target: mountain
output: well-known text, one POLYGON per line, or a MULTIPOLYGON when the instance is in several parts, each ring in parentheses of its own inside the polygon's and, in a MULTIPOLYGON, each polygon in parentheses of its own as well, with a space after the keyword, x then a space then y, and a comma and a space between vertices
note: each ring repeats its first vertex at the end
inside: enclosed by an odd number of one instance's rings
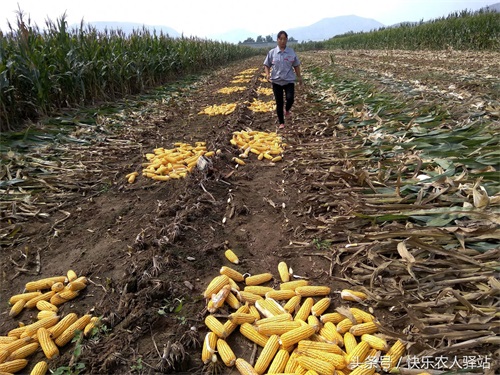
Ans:
MULTIPOLYGON (((94 27, 99 31, 110 30, 122 30, 125 34, 129 35, 135 30, 141 30, 145 28, 152 32, 154 30, 159 34, 161 30, 161 32, 168 35, 173 38, 181 36, 181 34, 172 28, 165 26, 155 25, 147 25, 139 23, 125 22, 101 21, 94 22, 86 22, 86 25, 90 25, 94 27)), ((74 25, 71 25, 71 27, 80 27, 79 23, 74 25)))
POLYGON ((223 33, 208 35, 208 39, 227 42, 236 44, 245 40, 250 37, 254 39, 261 34, 259 34, 248 30, 242 29, 235 29, 223 33))
POLYGON ((294 28, 286 30, 289 36, 294 38, 301 42, 304 41, 320 41, 328 39, 338 35, 346 33, 351 31, 356 32, 375 30, 385 25, 375 20, 352 15, 347 16, 341 16, 323 19, 309 26, 294 28))
POLYGON ((500 13, 500 3, 496 3, 482 8, 483 10, 487 10, 491 11, 498 12, 500 13))

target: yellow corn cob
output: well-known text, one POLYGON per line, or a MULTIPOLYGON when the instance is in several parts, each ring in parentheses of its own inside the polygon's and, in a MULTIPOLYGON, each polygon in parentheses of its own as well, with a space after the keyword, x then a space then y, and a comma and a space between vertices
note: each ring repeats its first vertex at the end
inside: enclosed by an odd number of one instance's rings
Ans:
POLYGON ((27 357, 31 355, 37 351, 39 347, 39 343, 38 342, 34 342, 25 345, 13 351, 12 351, 7 359, 7 361, 12 361, 18 359, 22 359, 27 357))
POLYGON ((219 273, 227 276, 237 282, 242 282, 245 280, 244 279, 243 275, 239 272, 231 268, 226 266, 222 266, 219 273))
POLYGON ((54 283, 59 282, 65 282, 66 280, 66 276, 56 276, 58 277, 53 277, 41 279, 36 281, 29 282, 25 284, 25 289, 29 292, 37 291, 39 290, 50 289, 54 283))
POLYGON ((73 280, 77 279, 78 276, 77 275, 75 271, 70 269, 70 270, 67 271, 67 278, 68 282, 72 282, 73 280))
POLYGON ((279 335, 273 335, 269 337, 269 338, 259 356, 256 362, 254 367, 255 371, 259 374, 263 374, 269 366, 272 360, 276 354, 279 349, 279 335))
POLYGON ((30 375, 45 375, 47 372, 49 368, 47 362, 43 361, 38 361, 32 369, 30 373, 30 375))
POLYGON ((223 286, 228 284, 229 282, 229 277, 226 275, 219 275, 212 279, 212 280, 209 284, 204 292, 203 296, 206 298, 211 298, 212 294, 214 294, 218 292, 223 286))
POLYGON ((295 344, 302 340, 308 339, 312 335, 315 333, 315 328, 306 324, 300 327, 296 328, 281 335, 280 340, 280 344, 285 348, 295 344))
POLYGON ((246 164, 242 159, 235 157, 233 157, 232 160, 236 162, 236 163, 240 165, 244 165, 246 164))
POLYGON ((58 338, 63 332, 75 322, 77 321, 78 317, 76 313, 69 313, 55 325, 54 326, 49 328, 48 330, 51 334, 51 337, 54 339, 58 338))
POLYGON ((301 350, 299 348, 298 353, 301 355, 316 359, 330 363, 337 369, 341 369, 345 368, 347 364, 345 359, 343 355, 341 354, 325 352, 325 351, 315 349, 311 349, 301 350))
POLYGON ((301 296, 295 295, 295 296, 288 300, 286 304, 283 306, 284 310, 290 313, 295 313, 297 308, 298 308, 302 298, 301 296))
POLYGON ((0 363, 6 362, 4 361, 9 357, 10 353, 10 352, 5 349, 4 349, 0 347, 0 363))
POLYGON ((248 285, 260 285, 269 281, 274 277, 271 273, 260 273, 262 274, 258 274, 251 276, 247 277, 245 280, 245 284, 248 285))
POLYGON ((27 301, 42 294, 42 292, 38 291, 34 292, 31 292, 14 295, 10 297, 9 302, 12 305, 19 301, 19 300, 23 300, 27 301))
POLYGON ((309 350, 319 350, 327 353, 331 353, 335 354, 344 355, 343 351, 338 345, 330 343, 324 342, 318 342, 307 340, 301 340, 298 344, 298 350, 303 352, 309 350))
POLYGON ((26 338, 22 338, 16 339, 16 340, 4 345, 3 346, 2 348, 10 353, 11 353, 20 348, 32 342, 33 342, 33 338, 29 337, 24 337, 26 338))
POLYGON ((335 368, 333 364, 325 361, 313 358, 303 355, 299 355, 297 359, 300 366, 307 370, 312 370, 316 371, 319 375, 329 375, 334 374, 335 368))
POLYGON ((78 291, 68 290, 64 290, 59 292, 58 293, 59 297, 66 301, 72 300, 72 299, 76 298, 79 294, 79 292, 78 291))
POLYGON ((285 313, 280 305, 276 303, 277 302, 271 299, 262 299, 255 302, 255 307, 258 309, 262 316, 264 316, 267 318, 274 316, 280 315, 285 313))
POLYGON ((282 322, 275 322, 267 323, 256 326, 256 330, 263 335, 270 336, 275 334, 280 335, 302 326, 299 321, 284 321, 282 322))
POLYGON ((381 366, 384 371, 391 371, 394 367, 398 365, 400 359, 405 351, 405 344, 401 340, 397 340, 391 347, 383 358, 387 361, 382 360, 381 366))
POLYGON ((363 300, 367 299, 367 295, 365 293, 357 291, 347 289, 343 289, 341 292, 341 299, 349 301, 360 302, 365 301, 363 300))
POLYGON ((263 297, 259 295, 252 293, 244 291, 239 291, 237 294, 237 296, 240 301, 245 303, 246 302, 250 304, 255 304, 256 301, 264 299, 263 298, 263 297))
POLYGON ((85 336, 87 337, 91 335, 92 334, 92 330, 100 324, 100 318, 98 317, 92 317, 90 320, 90 321, 85 327, 83 331, 84 335, 85 336))
POLYGON ((320 319, 322 323, 331 322, 335 324, 337 324, 341 321, 347 318, 343 315, 337 312, 334 312, 332 313, 321 314, 320 319))
POLYGON ((349 332, 356 336, 360 336, 366 333, 366 334, 370 334, 374 333, 378 331, 378 327, 376 323, 374 322, 367 322, 365 323, 357 324, 350 327, 349 332))
POLYGON ((52 291, 59 292, 63 290, 64 290, 65 286, 63 283, 64 282, 57 282, 53 284, 51 288, 52 291))
POLYGON ((228 316, 228 318, 231 322, 235 324, 240 325, 246 322, 247 323, 252 323, 256 320, 254 315, 247 313, 233 313, 228 316))
POLYGON ((59 320, 59 316, 55 315, 57 316, 48 317, 37 321, 29 325, 27 325, 25 330, 21 337, 31 336, 36 333, 37 330, 42 327, 47 328, 54 326, 59 320))
POLYGON ((259 285, 257 286, 245 286, 243 290, 247 292, 248 292, 262 296, 262 297, 265 296, 267 292, 273 291, 273 288, 271 287, 263 286, 259 285))
POLYGON ((328 342, 336 344, 340 346, 344 346, 343 335, 338 332, 338 328, 332 323, 327 321, 321 329, 320 328, 319 335, 322 337, 328 342))
POLYGON ((266 298, 271 298, 275 300, 288 300, 295 296, 297 296, 296 295, 295 291, 291 290, 273 290, 266 293, 266 298))
POLYGON ((287 313, 278 315, 272 317, 259 319, 255 321, 255 325, 258 326, 265 324, 291 321, 293 320, 291 314, 287 313))
POLYGON ((290 355, 287 350, 283 349, 279 349, 271 363, 267 372, 269 374, 275 374, 282 373, 284 370, 287 363, 289 359, 290 355))
POLYGON ((230 285, 232 290, 236 291, 236 290, 238 291, 242 289, 239 286, 233 279, 229 278, 229 285, 230 285))
POLYGON ((350 319, 346 318, 344 319, 336 325, 337 330, 340 334, 344 334, 346 332, 350 330, 350 328, 354 326, 354 324, 350 319))
POLYGON ((289 282, 290 280, 290 275, 289 270, 287 264, 283 261, 278 264, 278 271, 282 282, 289 282))
POLYGON ((205 325, 220 338, 225 338, 227 337, 227 333, 225 332, 223 324, 215 317, 212 315, 208 315, 205 319, 205 325))
POLYGON ((254 305, 246 304, 247 307, 248 305, 248 313, 249 313, 255 317, 256 321, 262 318, 259 312, 255 306, 254 305))
POLYGON ((259 375, 255 370, 253 366, 251 366, 248 362, 241 358, 237 358, 235 362, 237 368, 241 375, 259 375))
POLYGON ((241 306, 241 304, 237 297, 232 293, 229 293, 226 298, 225 301, 225 303, 229 305, 232 308, 236 310, 240 308, 241 306))
POLYGON ((344 347, 347 354, 351 353, 357 345, 358 343, 355 336, 351 333, 350 332, 346 332, 343 337, 344 343, 344 347))
POLYGON ((13 341, 17 340, 17 338, 12 336, 0 336, 0 347, 1 347, 6 344, 12 343, 13 341))
POLYGON ((216 294, 212 294, 211 298, 208 303, 207 308, 210 313, 213 313, 219 308, 223 305, 227 297, 230 293, 231 292, 231 288, 230 284, 227 284, 222 287, 216 294))
POLYGON ((297 312, 294 318, 295 320, 299 320, 306 321, 308 316, 310 315, 310 313, 311 309, 314 304, 314 299, 310 297, 309 297, 304 300, 304 301, 297 312))
POLYGON ((24 359, 15 359, 17 360, 7 361, 9 362, 0 363, 0 372, 9 373, 14 373, 18 372, 26 367, 28 363, 28 360, 24 359))
POLYGON ((351 306, 350 310, 357 322, 358 323, 363 323, 375 321, 375 317, 371 314, 367 312, 357 308, 352 308, 351 306))
POLYGON ((226 338, 229 337, 229 336, 239 325, 236 324, 231 322, 232 321, 228 320, 223 324, 223 329, 225 333, 226 331, 226 338))
POLYGON ((315 316, 319 316, 324 313, 323 312, 327 310, 330 305, 331 301, 332 300, 328 297, 324 297, 314 304, 311 309, 311 314, 315 316))
POLYGON ((50 317, 56 316, 57 314, 56 312, 47 310, 41 310, 37 315, 37 319, 39 320, 44 319, 50 317))
POLYGON ((376 366, 372 364, 360 364, 359 366, 355 368, 351 373, 350 371, 350 375, 370 375, 374 374, 376 370, 376 366))
POLYGON ((57 306, 61 305, 67 302, 67 300, 61 297, 60 293, 63 292, 63 291, 55 293, 50 299, 49 302, 54 305, 57 306))
POLYGON ((374 349, 383 351, 387 351, 389 348, 387 341, 385 339, 369 334, 365 334, 361 335, 361 341, 366 341, 370 346, 370 347, 374 349))
POLYGON ((316 316, 310 315, 309 317, 308 315, 307 321, 308 325, 314 327, 316 334, 318 332, 321 326, 321 324, 319 320, 316 316))
POLYGON ((87 277, 83 276, 81 276, 71 282, 76 282, 81 283, 88 284, 88 280, 87 277))
POLYGON ((280 284, 280 289, 283 290, 294 290, 298 287, 306 286, 308 285, 308 281, 303 279, 299 280, 297 280, 286 282, 280 284))
POLYGON ((72 340, 75 335, 77 330, 83 331, 86 325, 89 323, 92 316, 90 314, 86 314, 78 319, 65 330, 64 330, 60 336, 55 339, 55 343, 60 347, 65 345, 71 340, 72 340))
POLYGON ((73 280, 73 281, 67 284, 66 289, 70 290, 71 291, 78 291, 83 290, 87 286, 85 283, 77 281, 78 280, 73 280))
POLYGON ((212 356, 214 355, 216 348, 218 337, 214 332, 211 331, 206 334, 203 345, 202 352, 202 361, 205 365, 206 364, 212 361, 212 356))
POLYGON ((370 346, 367 342, 363 341, 360 341, 356 347, 352 350, 352 352, 347 354, 346 359, 347 364, 347 368, 351 370, 355 368, 359 364, 363 362, 368 354, 370 350, 370 346))
POLYGON ((27 326, 23 325, 20 325, 22 326, 13 329, 8 332, 7 336, 12 337, 20 338, 20 337, 25 331, 27 326))
POLYGON ((262 347, 264 347, 267 342, 269 338, 269 337, 262 334, 257 331, 251 324, 247 323, 243 323, 240 327, 240 333, 251 341, 262 347))
POLYGON ((236 358, 235 354, 226 341, 222 339, 218 339, 217 342, 217 350, 222 359, 226 366, 231 367, 235 364, 236 358))
POLYGON ((271 159, 272 162, 277 162, 282 160, 282 156, 280 155, 273 157, 271 159))
POLYGON ((50 332, 46 329, 42 327, 37 332, 37 334, 38 340, 43 351, 45 355, 48 359, 52 359, 58 356, 59 356, 59 350, 55 343, 50 336, 50 332))
POLYGON ((324 296, 329 295, 331 290, 330 287, 324 286, 312 286, 308 285, 306 286, 300 286, 295 289, 296 294, 300 295, 303 297, 320 296, 324 296))
POLYGON ((57 292, 54 291, 51 291, 44 293, 31 299, 26 302, 24 307, 27 308, 32 308, 36 307, 37 302, 42 300, 49 301, 52 296, 57 292))
POLYGON ((290 356, 286 364, 284 371, 284 373, 295 373, 296 370, 299 365, 299 364, 297 361, 298 355, 299 357, 297 350, 294 350, 290 356))
POLYGON ((9 316, 14 317, 18 315, 23 309, 27 301, 24 299, 20 299, 12 305, 11 310, 10 308, 9 316))
POLYGON ((37 309, 41 311, 45 310, 47 311, 58 312, 58 307, 54 305, 47 301, 43 300, 42 301, 38 301, 36 304, 37 309))

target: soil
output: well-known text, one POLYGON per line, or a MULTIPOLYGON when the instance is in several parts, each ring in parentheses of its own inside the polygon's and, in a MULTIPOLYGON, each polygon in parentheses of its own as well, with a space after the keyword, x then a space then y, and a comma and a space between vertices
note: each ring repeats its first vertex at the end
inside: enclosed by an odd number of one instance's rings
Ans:
MULTIPOLYGON (((203 321, 207 313, 202 293, 224 264, 251 275, 270 271, 277 277, 277 264, 283 260, 292 267, 294 274, 309 279, 311 284, 332 286, 333 308, 342 304, 337 293, 344 287, 353 287, 341 273, 331 249, 322 248, 326 237, 338 248, 356 240, 358 234, 366 230, 377 231, 371 224, 355 225, 338 223, 339 231, 321 232, 321 216, 307 211, 310 197, 304 188, 318 182, 317 177, 311 180, 301 152, 320 138, 337 135, 336 146, 348 140, 350 135, 337 130, 320 133, 311 131, 311 124, 336 124, 339 115, 328 112, 309 99, 316 88, 311 86, 298 87, 292 115, 281 135, 286 143, 284 161, 274 163, 250 157, 245 165, 238 165, 231 159, 240 153, 229 142, 234 131, 249 129, 271 132, 277 130, 275 113, 254 113, 244 104, 256 98, 267 101, 273 97, 257 94, 257 87, 270 85, 261 81, 262 56, 258 56, 228 66, 204 76, 195 84, 180 89, 168 99, 146 100, 138 107, 128 110, 120 122, 99 117, 100 125, 89 134, 84 125, 75 131, 74 137, 92 136, 91 146, 73 146, 74 162, 82 164, 79 172, 72 172, 65 189, 51 189, 50 182, 33 204, 49 199, 53 203, 45 209, 42 205, 38 214, 18 220, 17 240, 2 248, 0 298, 2 302, 0 335, 4 335, 21 321, 26 322, 34 318, 34 310, 26 310, 14 319, 8 316, 7 301, 11 295, 22 292, 26 282, 49 276, 64 275, 70 269, 88 278, 89 284, 75 300, 60 307, 61 315, 74 311, 79 315, 87 313, 102 317, 103 328, 95 338, 81 340, 81 353, 75 355, 75 343, 65 346, 59 358, 50 361, 51 370, 71 366, 67 373, 78 373, 79 363, 84 374, 169 373, 238 373, 223 366, 208 368, 201 363, 201 346, 207 329, 203 321), (145 154, 159 147, 171 148, 176 141, 192 143, 204 140, 209 150, 220 150, 203 170, 196 169, 187 178, 162 182, 139 176, 134 184, 129 184, 124 176, 133 171, 142 172, 145 154), (220 88, 234 85, 229 82, 242 71, 251 68, 258 68, 242 92, 224 95, 215 92, 220 88), (210 116, 197 114, 207 105, 237 102, 238 108, 228 116, 210 116), (229 247, 239 256, 240 265, 232 265, 223 254, 229 247)), ((396 75, 402 84, 408 84, 418 74, 426 74, 429 85, 436 78, 430 69, 422 69, 423 59, 404 59, 408 69, 394 68, 400 55, 393 62, 361 53, 336 56, 338 62, 354 73, 362 65, 371 66, 383 77, 379 63, 396 75)), ((408 325, 408 318, 396 316, 386 306, 376 310, 377 317, 395 332, 402 332, 408 325)), ((233 334, 228 341, 238 356, 249 359, 255 347, 239 336, 233 334)), ((355 190, 350 193, 350 201, 340 202, 339 212, 356 203, 355 190)), ((305 59, 311 66, 317 59, 312 52, 305 59)), ((343 187, 356 187, 356 178, 343 187)), ((446 75, 447 67, 433 72, 446 75)), ((433 59, 435 68, 445 61, 433 59)), ((464 84, 464 90, 480 90, 464 84)), ((39 352, 30 364, 44 356, 39 352)), ((218 316, 223 317, 228 311, 221 311, 218 316)))

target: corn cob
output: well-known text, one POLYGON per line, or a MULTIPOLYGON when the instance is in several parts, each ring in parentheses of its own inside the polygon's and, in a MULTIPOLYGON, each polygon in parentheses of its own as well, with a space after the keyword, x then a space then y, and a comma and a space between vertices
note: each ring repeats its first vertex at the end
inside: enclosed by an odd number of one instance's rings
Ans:
POLYGON ((287 264, 283 261, 278 264, 278 271, 282 282, 286 282, 290 281, 290 275, 289 270, 287 264))
MULTIPOLYGON (((60 298, 66 302, 75 298, 80 294, 78 293, 80 292, 67 289, 64 290, 57 293, 57 294, 60 298)), ((51 300, 52 302, 52 297, 51 300)))
POLYGON ((319 332, 319 335, 324 338, 327 342, 339 345, 339 346, 343 346, 344 345, 343 336, 339 333, 337 328, 334 324, 330 322, 326 322, 319 332))
POLYGON ((365 334, 361 335, 361 341, 365 341, 369 344, 371 348, 378 350, 387 351, 389 348, 387 341, 385 339, 369 334, 365 334))
POLYGON ((48 330, 50 333, 52 338, 55 339, 59 337, 65 330, 78 319, 77 314, 73 313, 69 313, 55 325, 49 328, 48 330))
POLYGON ((91 335, 94 328, 98 326, 100 322, 100 318, 98 317, 92 317, 90 320, 90 321, 84 328, 83 332, 85 337, 87 337, 91 335))
POLYGON ((315 333, 315 328, 306 324, 300 327, 296 328, 281 335, 280 340, 280 344, 285 348, 295 344, 302 340, 304 340, 308 338, 315 333))
POLYGON ((291 290, 272 290, 267 293, 266 294, 266 298, 271 298, 275 300, 288 300, 295 296, 297 296, 296 295, 295 291, 291 290))
POLYGON ((274 277, 271 273, 262 273, 260 274, 253 275, 246 278, 245 279, 245 284, 248 285, 260 285, 265 283, 269 281, 274 277))
POLYGON ((58 307, 45 300, 41 300, 36 303, 36 306, 38 310, 42 311, 46 310, 47 311, 58 312, 58 307))
POLYGON ((15 359, 17 360, 7 361, 9 362, 0 363, 0 372, 9 373, 15 373, 20 371, 26 367, 28 363, 28 360, 24 359, 15 359))
POLYGON ((310 349, 300 350, 299 348, 298 353, 301 355, 320 360, 325 361, 332 364, 337 369, 341 369, 345 368, 347 364, 343 354, 331 353, 316 349, 310 349))
POLYGON ((239 325, 245 323, 252 323, 256 320, 254 315, 247 313, 233 313, 228 316, 228 319, 233 323, 239 325))
POLYGON ((225 251, 225 255, 228 260, 232 263, 235 264, 239 264, 239 259, 235 253, 230 249, 228 249, 225 251))
POLYGON ((53 291, 58 292, 64 290, 65 286, 63 283, 64 282, 57 282, 53 284, 50 289, 53 291))
POLYGON ((6 344, 8 344, 16 340, 18 338, 11 336, 0 336, 0 347, 6 344))
POLYGON ((78 291, 82 290, 88 286, 84 283, 76 280, 74 280, 72 281, 66 285, 66 289, 72 291, 78 291))
POLYGON ((269 366, 272 360, 276 354, 279 349, 279 335, 273 335, 269 337, 269 338, 259 356, 256 362, 254 367, 255 371, 259 374, 263 374, 269 366))
POLYGON ((75 335, 77 330, 83 331, 86 325, 89 323, 92 316, 90 314, 86 314, 78 319, 62 332, 60 336, 55 339, 55 343, 60 347, 65 345, 71 340, 72 340, 75 335))
POLYGON ((222 266, 220 270, 220 274, 223 274, 227 276, 237 282, 242 282, 245 280, 244 279, 243 275, 239 272, 231 268, 226 266, 222 266))
POLYGON ((31 292, 14 295, 10 297, 9 302, 12 306, 14 304, 18 301, 23 299, 27 301, 42 294, 42 292, 38 291, 34 291, 36 292, 31 292))
POLYGON ((360 302, 365 301, 363 300, 367 299, 367 295, 365 293, 357 291, 347 289, 343 289, 341 292, 341 299, 349 301, 360 302))
POLYGON ((34 342, 27 344, 11 352, 9 356, 6 361, 12 361, 18 359, 22 359, 27 357, 31 355, 36 352, 39 347, 39 343, 37 342, 34 342))
POLYGON ((57 314, 56 316, 48 317, 37 321, 29 325, 27 325, 25 330, 21 336, 22 337, 31 336, 36 333, 37 330, 42 327, 47 328, 54 326, 59 320, 59 316, 57 314))
POLYGON ((271 363, 267 372, 269 374, 275 374, 282 373, 284 370, 287 363, 289 359, 290 355, 287 350, 283 349, 279 349, 271 363))
POLYGON ((235 362, 236 367, 240 373, 242 375, 259 375, 255 370, 253 366, 251 366, 248 362, 241 358, 237 358, 235 362))
POLYGON ((242 289, 239 286, 233 279, 229 278, 229 284, 231 287, 232 291, 238 291, 242 289))
POLYGON ((337 329, 337 330, 340 334, 344 334, 345 332, 349 331, 352 326, 353 328, 354 323, 348 318, 345 318, 336 325, 337 329))
POLYGON ((355 336, 351 333, 350 332, 346 332, 343 337, 344 343, 344 347, 347 354, 351 353, 358 343, 355 336))
POLYGON ((287 313, 278 315, 272 317, 259 319, 255 321, 255 325, 258 326, 269 323, 274 323, 291 321, 293 320, 291 314, 287 313))
POLYGON ((370 350, 370 346, 367 342, 363 341, 362 341, 358 343, 358 345, 351 351, 352 352, 347 354, 346 358, 347 364, 347 368, 351 370, 358 366, 358 365, 364 361, 370 350))
POLYGON ((259 295, 252 293, 244 291, 239 291, 237 294, 237 298, 242 302, 251 304, 255 304, 257 300, 263 300, 263 297, 259 295))
POLYGON ((229 293, 226 298, 225 301, 225 303, 235 310, 239 309, 242 305, 241 304, 237 297, 232 293, 229 293))
POLYGON ((267 342, 269 338, 266 336, 258 332, 251 324, 247 323, 243 323, 240 327, 240 333, 251 341, 262 347, 264 347, 267 342))
POLYGON ((77 279, 78 276, 77 275, 75 271, 70 269, 70 270, 67 271, 67 275, 66 275, 68 282, 72 282, 73 280, 77 279))
POLYGON ((299 365, 298 360, 297 362, 298 355, 299 357, 297 350, 294 350, 291 354, 286 364, 284 371, 286 373, 295 373, 296 370, 299 365))
POLYGON ((356 324, 349 328, 349 332, 356 336, 360 336, 364 334, 370 334, 374 333, 378 331, 378 327, 376 323, 374 322, 365 322, 367 323, 356 324))
POLYGON ((249 313, 255 317, 257 322, 259 320, 261 319, 260 311, 259 313, 258 309, 254 306, 256 305, 248 305, 249 309, 249 313))
POLYGON ((330 375, 334 374, 335 368, 333 364, 325 361, 303 355, 299 355, 297 359, 300 366, 307 370, 312 370, 316 371, 319 375, 330 375))
POLYGON ((220 338, 225 338, 227 337, 227 333, 224 329, 223 325, 217 318, 212 315, 208 315, 205 319, 205 325, 220 338))
POLYGON ((10 353, 10 352, 5 349, 1 348, 0 349, 0 363, 6 362, 4 361, 9 357, 10 353))
POLYGON ((328 297, 324 297, 314 304, 311 309, 311 314, 315 316, 319 316, 324 313, 323 312, 327 310, 330 305, 331 301, 332 300, 328 297))
POLYGON ((43 361, 38 361, 32 369, 30 373, 30 375, 45 375, 47 372, 49 368, 47 362, 43 361))
POLYGON ((261 299, 255 302, 255 306, 262 316, 263 316, 267 318, 283 314, 286 313, 281 310, 281 309, 268 299, 261 299))
POLYGON ((203 295, 206 298, 211 298, 212 294, 214 294, 218 292, 223 287, 229 283, 229 279, 227 275, 219 275, 214 278, 209 284, 206 289, 203 295))
POLYGON ((329 295, 331 290, 330 287, 324 286, 312 286, 306 285, 308 286, 300 286, 295 289, 295 292, 299 295, 303 297, 322 296, 324 296, 329 295))
POLYGON ((26 302, 24 307, 28 308, 32 308, 36 307, 37 302, 42 300, 49 301, 52 296, 57 292, 54 291, 51 291, 44 293, 31 299, 26 302))
POLYGON ((56 312, 52 311, 45 310, 41 310, 37 315, 37 319, 39 320, 44 319, 50 317, 56 316, 57 314, 56 312))
POLYGON ((331 353, 335 354, 344 355, 343 351, 338 345, 330 343, 322 342, 318 342, 307 340, 301 340, 298 344, 297 350, 303 352, 309 350, 319 350, 327 353, 331 353))
POLYGON ((298 328, 302 326, 299 321, 286 321, 282 322, 275 322, 262 324, 255 327, 258 332, 264 335, 269 336, 276 334, 277 335, 281 335, 294 329, 298 328))
POLYGON ((46 329, 42 327, 37 332, 38 340, 46 357, 49 359, 52 359, 58 356, 59 356, 59 350, 55 343, 50 336, 50 332, 46 329))
POLYGON ((10 308, 9 316, 14 317, 18 315, 23 309, 27 301, 24 299, 20 299, 12 305, 11 310, 10 308))
POLYGON ((223 305, 228 295, 230 294, 231 290, 231 286, 228 284, 222 287, 216 294, 212 294, 211 298, 208 303, 207 308, 210 313, 213 313, 219 308, 223 305))
POLYGON ((296 367, 295 374, 298 375, 306 375, 309 370, 306 369, 299 364, 298 363, 297 369, 296 367))
POLYGON ((23 325, 20 325, 22 326, 13 329, 8 332, 7 336, 9 337, 13 337, 20 338, 20 337, 25 331, 27 326, 23 325))
POLYGON ((295 313, 299 306, 302 298, 301 296, 296 295, 289 299, 283 307, 283 309, 289 313, 295 313))
POLYGON ((29 282, 25 284, 25 288, 28 292, 32 292, 46 289, 50 289, 54 283, 59 282, 60 282, 64 283, 66 280, 66 276, 56 276, 58 277, 53 277, 41 279, 36 281, 29 282))
POLYGON ((308 325, 312 326, 315 330, 315 332, 316 334, 319 330, 321 326, 321 324, 319 320, 316 316, 310 315, 309 317, 308 315, 307 321, 308 325))
POLYGON ((294 290, 298 287, 307 286, 309 281, 302 279, 301 280, 297 280, 286 282, 280 284, 280 290, 294 290))
POLYGON ((246 292, 249 292, 264 297, 268 292, 273 291, 273 288, 271 287, 263 286, 259 285, 257 286, 245 286, 243 290, 246 292))
POLYGON ((308 316, 310 315, 310 313, 311 309, 314 304, 314 299, 310 297, 309 297, 304 300, 304 301, 297 312, 294 318, 295 320, 299 320, 306 321, 308 316))
POLYGON ((202 352, 202 361, 205 365, 206 364, 212 361, 212 356, 214 355, 216 348, 218 337, 214 332, 211 331, 206 334, 203 345, 202 352))
POLYGON ((405 347, 404 343, 400 340, 397 340, 386 353, 385 357, 388 358, 388 363, 382 368, 386 371, 390 371, 391 370, 398 365, 400 359, 405 351, 405 347))
POLYGON ((322 323, 331 322, 335 324, 337 324, 341 321, 347 318, 343 315, 337 312, 334 312, 332 313, 321 314, 320 319, 322 323))
POLYGON ((221 339, 218 339, 216 344, 218 352, 226 366, 230 367, 234 366, 236 359, 236 357, 233 351, 225 340, 221 339))
POLYGON ((357 308, 352 308, 351 306, 350 311, 356 320, 357 323, 363 323, 375 321, 375 317, 371 314, 367 312, 357 308))

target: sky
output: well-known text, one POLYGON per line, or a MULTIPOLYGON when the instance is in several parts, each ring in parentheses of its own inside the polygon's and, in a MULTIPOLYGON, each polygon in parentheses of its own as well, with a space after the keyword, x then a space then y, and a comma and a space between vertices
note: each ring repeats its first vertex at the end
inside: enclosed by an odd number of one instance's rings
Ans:
POLYGON ((348 15, 355 15, 377 20, 386 26, 405 21, 412 22, 429 20, 445 16, 452 12, 466 9, 475 11, 482 7, 500 2, 500 0, 358 0, 340 1, 336 0, 276 1, 248 0, 244 1, 232 0, 131 0, 0 0, 0 30, 8 31, 8 20, 12 25, 16 24, 17 12, 20 8, 33 23, 43 28, 47 19, 55 21, 65 13, 68 24, 79 24, 83 18, 84 22, 107 21, 132 22, 154 26, 168 26, 187 36, 209 37, 236 29, 244 29, 260 35, 275 35, 279 30, 310 25, 324 18, 348 15))

